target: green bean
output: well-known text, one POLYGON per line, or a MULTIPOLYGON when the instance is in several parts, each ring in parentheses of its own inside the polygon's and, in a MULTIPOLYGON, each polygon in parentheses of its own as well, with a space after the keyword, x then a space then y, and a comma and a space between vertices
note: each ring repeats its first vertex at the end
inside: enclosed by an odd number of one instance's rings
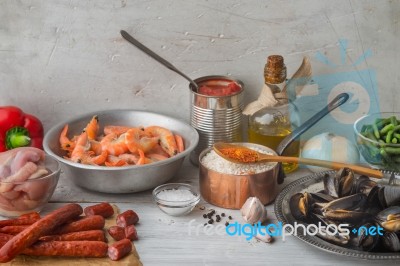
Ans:
POLYGON ((386 146, 386 142, 384 140, 380 139, 377 141, 379 142, 379 146, 384 147, 386 146))
POLYGON ((373 127, 374 134, 376 138, 376 139, 380 139, 380 134, 378 129, 377 124, 372 124, 372 129, 373 127))
POLYGON ((395 138, 396 137, 398 139, 400 139, 400 134, 398 133, 395 133, 393 134, 395 138))
POLYGON ((387 152, 385 148, 381 148, 380 151, 380 153, 385 160, 389 162, 391 161, 391 159, 387 152))
POLYGON ((391 143, 393 132, 393 130, 390 130, 386 136, 386 143, 391 143))
POLYGON ((383 147, 385 148, 381 148, 381 155, 382 153, 382 149, 388 154, 393 154, 400 155, 400 148, 394 147, 383 147))
POLYGON ((375 138, 375 135, 371 132, 364 132, 364 136, 369 139, 377 142, 379 141, 375 138))
POLYGON ((400 125, 398 125, 394 127, 393 130, 395 132, 400 130, 400 125))
POLYGON ((390 119, 392 125, 393 124, 395 126, 399 125, 398 124, 398 120, 397 122, 396 116, 392 116, 390 119))
POLYGON ((375 123, 376 125, 379 129, 383 128, 386 124, 390 123, 391 119, 389 118, 384 119, 380 118, 376 118, 378 119, 375 119, 375 123))
POLYGON ((387 133, 391 130, 393 130, 395 126, 393 124, 389 124, 387 125, 382 129, 381 129, 379 133, 382 135, 386 134, 387 133))
POLYGON ((368 132, 372 132, 373 130, 371 126, 369 125, 363 125, 360 131, 362 133, 368 132))
POLYGON ((397 144, 398 143, 398 139, 396 138, 394 138, 390 141, 394 144, 397 144))

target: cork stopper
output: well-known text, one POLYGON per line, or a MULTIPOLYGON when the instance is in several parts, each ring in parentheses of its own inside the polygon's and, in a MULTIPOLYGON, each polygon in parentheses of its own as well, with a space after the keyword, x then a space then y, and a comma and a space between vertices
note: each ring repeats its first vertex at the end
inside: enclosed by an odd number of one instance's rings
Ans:
POLYGON ((264 73, 265 83, 276 84, 278 84, 284 82, 286 78, 287 72, 283 57, 280 55, 271 55, 267 57, 267 62, 264 69, 264 73))

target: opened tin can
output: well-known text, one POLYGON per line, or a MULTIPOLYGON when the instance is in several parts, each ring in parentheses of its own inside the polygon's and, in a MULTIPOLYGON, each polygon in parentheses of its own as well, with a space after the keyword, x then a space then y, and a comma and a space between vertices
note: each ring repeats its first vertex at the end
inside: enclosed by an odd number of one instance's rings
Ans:
POLYGON ((241 142, 243 131, 242 121, 243 101, 243 92, 244 90, 242 82, 225 76, 205 76, 194 80, 199 86, 199 92, 190 84, 191 94, 191 105, 190 116, 191 126, 195 128, 199 135, 199 141, 197 146, 191 154, 190 159, 193 164, 198 165, 200 153, 205 149, 210 147, 217 142, 241 142))

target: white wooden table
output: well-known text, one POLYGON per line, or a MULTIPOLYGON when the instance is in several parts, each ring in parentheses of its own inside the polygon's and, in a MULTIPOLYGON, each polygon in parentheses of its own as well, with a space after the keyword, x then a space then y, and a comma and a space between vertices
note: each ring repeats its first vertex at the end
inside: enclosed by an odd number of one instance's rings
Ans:
MULTIPOLYGON (((67 176, 62 175, 57 188, 52 198, 51 203, 46 206, 44 212, 49 211, 64 203, 71 202, 80 203, 84 206, 91 203, 107 201, 115 204, 123 211, 127 209, 133 209, 140 215, 140 221, 137 228, 140 239, 135 244, 142 262, 146 265, 218 265, 222 264, 229 265, 334 265, 342 264, 351 265, 398 265, 399 261, 368 261, 339 256, 314 248, 292 236, 288 236, 284 243, 280 237, 276 237, 273 243, 268 244, 254 240, 246 241, 245 236, 230 236, 226 234, 218 234, 208 235, 203 230, 203 224, 208 220, 201 217, 209 209, 214 209, 219 213, 224 212, 227 216, 231 215, 236 222, 244 223, 239 211, 218 208, 201 200, 192 213, 183 217, 172 217, 161 212, 152 200, 151 191, 132 194, 125 194, 119 195, 98 193, 76 187, 67 176), (197 235, 196 233, 196 225, 201 225, 197 235), (201 206, 205 206, 206 210, 200 210, 201 206)), ((198 168, 186 160, 178 174, 171 182, 182 182, 189 183, 198 188, 198 168)), ((287 177, 281 188, 297 178, 307 175, 310 171, 301 169, 287 177)), ((267 206, 268 214, 271 223, 277 223, 272 204, 267 206)), ((218 224, 224 224, 225 219, 218 224)))

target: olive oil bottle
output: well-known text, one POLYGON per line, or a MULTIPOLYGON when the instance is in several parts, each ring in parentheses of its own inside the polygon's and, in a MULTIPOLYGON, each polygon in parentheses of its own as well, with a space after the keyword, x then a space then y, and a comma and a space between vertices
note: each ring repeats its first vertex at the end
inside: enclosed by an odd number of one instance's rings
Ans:
MULTIPOLYGON (((269 88, 275 98, 276 102, 274 106, 262 108, 262 109, 249 116, 248 127, 248 136, 249 142, 261 144, 276 150, 279 144, 286 136, 292 132, 295 127, 294 119, 296 114, 295 106, 289 102, 286 95, 283 91, 286 81, 286 68, 283 57, 279 55, 272 55, 268 57, 264 70, 264 75, 265 83, 269 88)), ((295 141, 286 149, 283 155, 288 156, 299 156, 299 141, 295 141)), ((285 173, 289 173, 297 169, 298 165, 295 163, 283 163, 283 166, 285 173)))

